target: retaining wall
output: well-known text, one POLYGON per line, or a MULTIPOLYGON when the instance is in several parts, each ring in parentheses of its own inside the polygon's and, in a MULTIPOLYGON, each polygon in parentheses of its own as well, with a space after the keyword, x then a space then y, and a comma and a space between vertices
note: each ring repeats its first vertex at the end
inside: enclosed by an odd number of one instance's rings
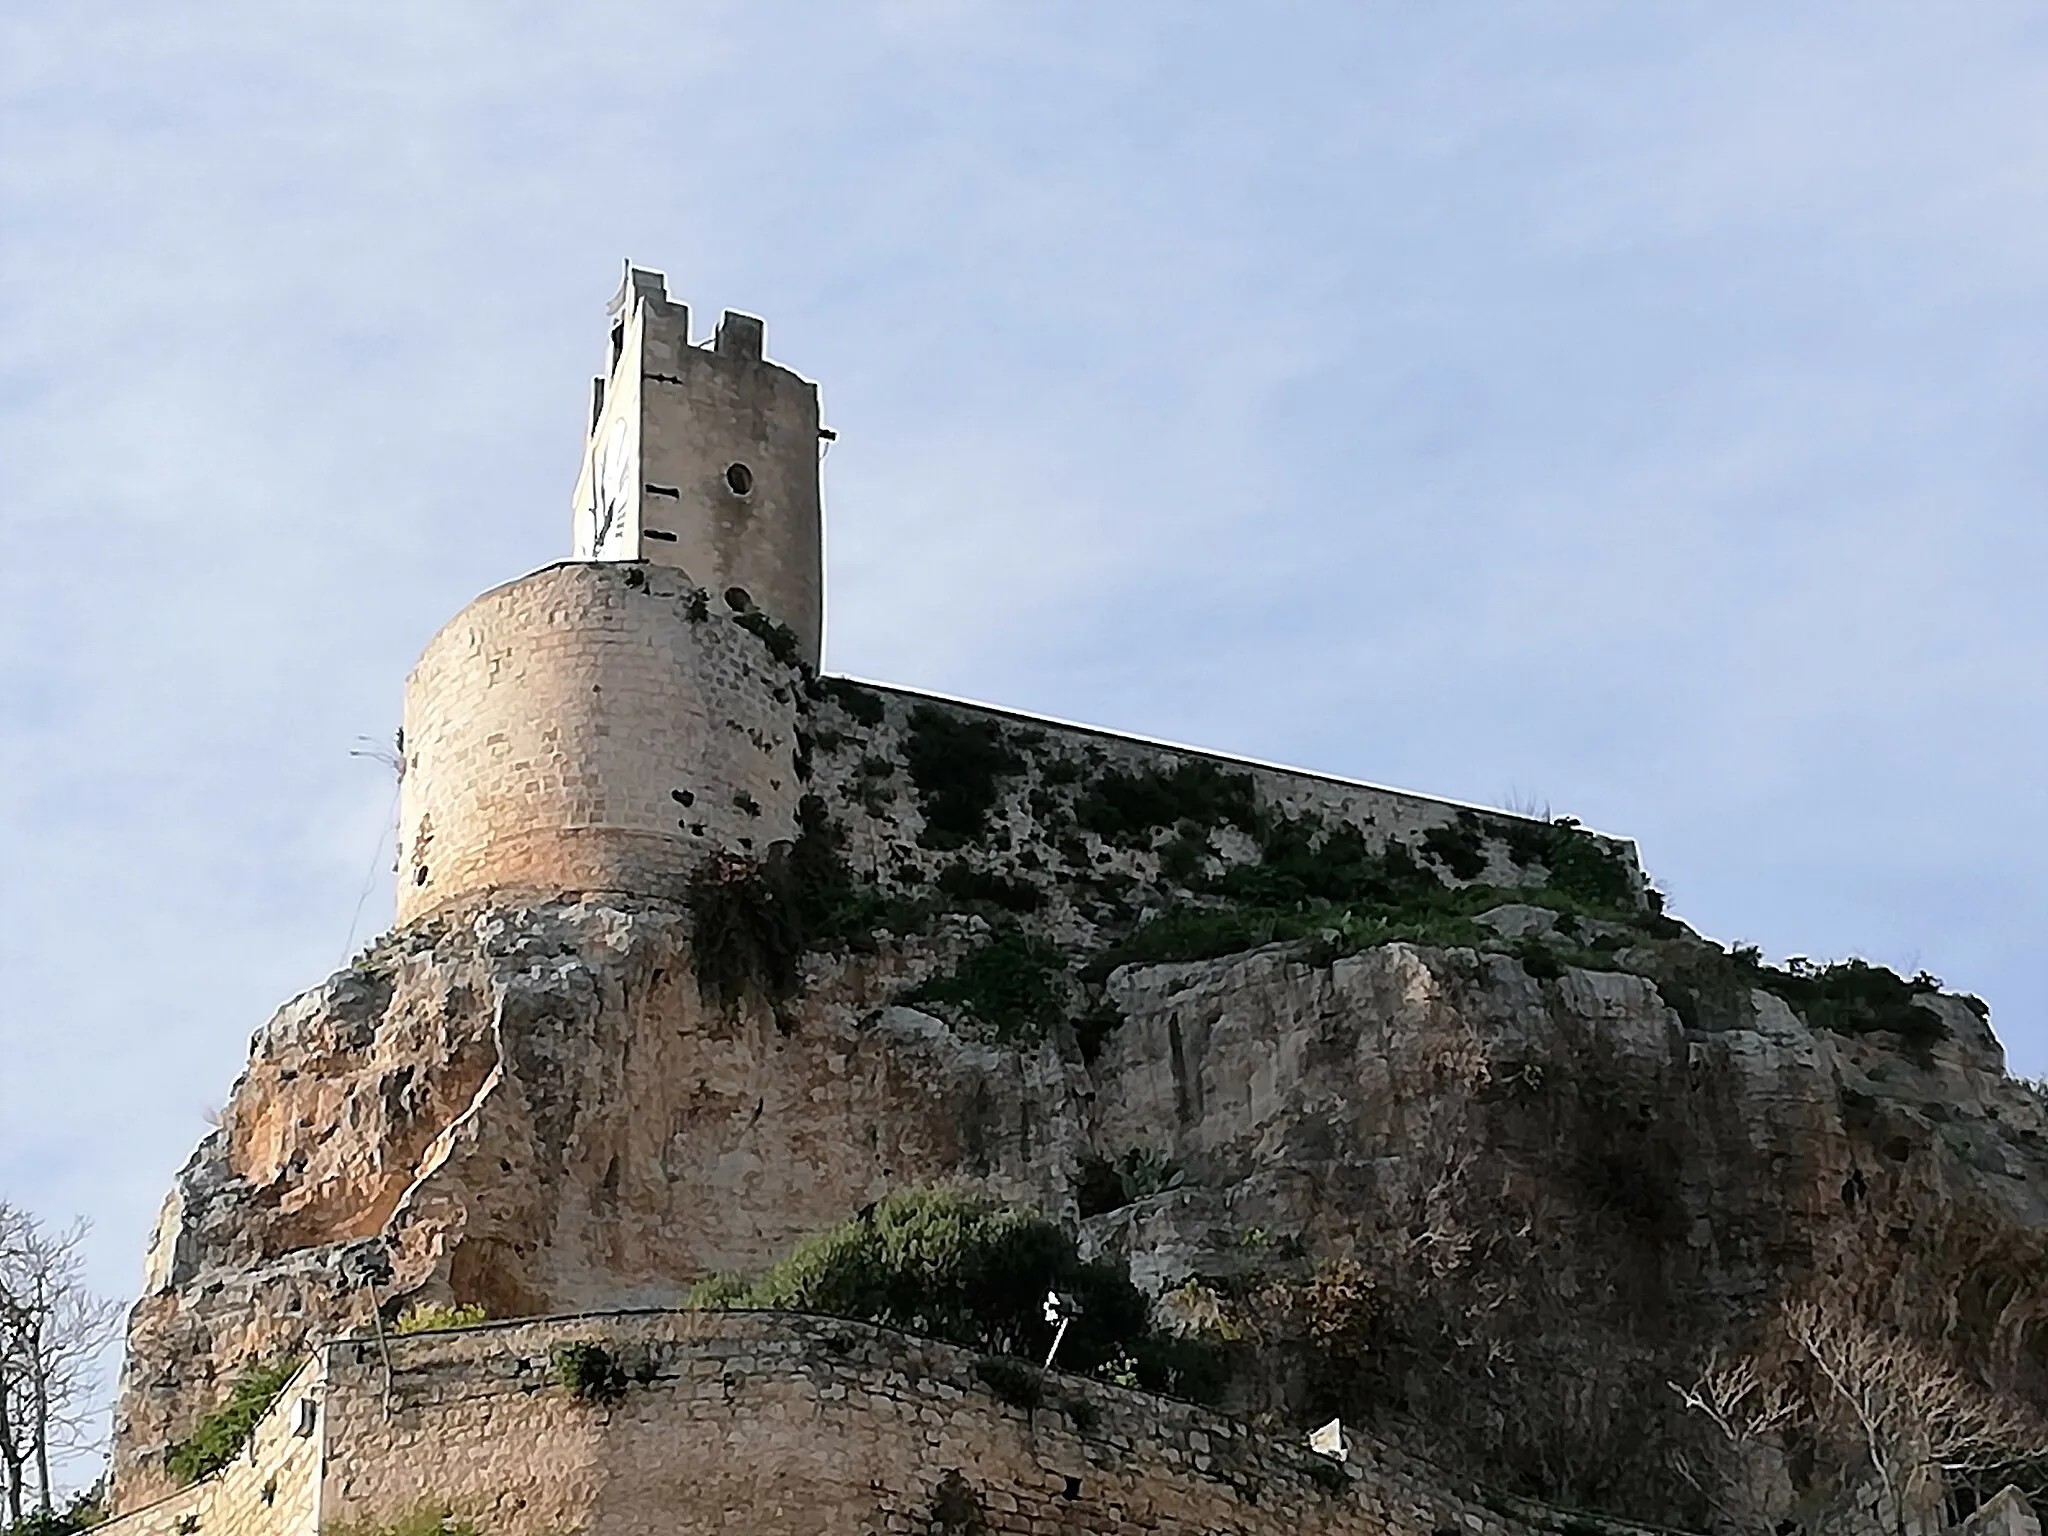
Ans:
POLYGON ((1228 1532, 1244 1536, 1524 1536, 1536 1527, 1502 1517, 1445 1474, 1364 1443, 1341 1468, 1293 1440, 1272 1440, 1209 1410, 1080 1378, 1046 1375, 1043 1404, 1030 1410, 1004 1401, 978 1376, 973 1353, 861 1324, 783 1314, 658 1312, 555 1319, 377 1341, 345 1339, 322 1348, 259 1427, 249 1450, 215 1478, 108 1524, 106 1536, 313 1536, 322 1528, 384 1524, 431 1505, 472 1520, 486 1536, 659 1536, 718 1531, 760 1536, 945 1532, 991 1536, 1228 1532), (570 1342, 598 1343, 626 1372, 624 1391, 611 1405, 583 1401, 553 1379, 552 1352, 570 1342), (302 1421, 301 1397, 319 1405, 302 1421))

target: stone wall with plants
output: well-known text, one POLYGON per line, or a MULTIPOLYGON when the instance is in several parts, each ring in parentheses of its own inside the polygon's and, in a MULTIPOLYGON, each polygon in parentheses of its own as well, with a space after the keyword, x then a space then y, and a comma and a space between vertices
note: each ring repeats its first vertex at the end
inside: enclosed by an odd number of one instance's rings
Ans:
POLYGON ((1505 1513, 1464 1478, 1356 1437, 1343 1463, 1309 1451, 1305 1436, 1274 1439, 1194 1405, 850 1321, 777 1313, 681 1313, 586 1316, 330 1343, 315 1365, 321 1415, 313 1456, 281 1461, 277 1449, 292 1438, 290 1402, 260 1424, 244 1472, 218 1473, 194 1490, 111 1522, 108 1536, 314 1536, 318 1532, 464 1531, 472 1536, 643 1536, 742 1531, 750 1536, 930 1532, 946 1536, 1024 1536, 1064 1529, 1112 1536, 1226 1530, 1257 1536, 1317 1530, 1336 1536, 1522 1536, 1539 1524, 1505 1513))
POLYGON ((1324 960, 1397 941, 1512 956, 1532 977, 1556 979, 1566 967, 1643 975, 1691 1027, 1747 1019, 1755 992, 1778 996, 1816 1027, 1851 1035, 1883 1033, 1920 1056, 1945 1033, 1932 976, 1903 977, 1864 962, 1766 964, 1755 949, 1717 945, 1669 917, 1628 841, 1588 830, 1570 818, 1536 819, 1156 744, 845 679, 810 679, 797 743, 804 794, 780 892, 759 886, 751 923, 717 900, 751 872, 747 861, 728 861, 709 896, 704 948, 713 980, 731 996, 757 971, 772 991, 793 989, 802 951, 860 952, 894 941, 932 940, 949 958, 904 999, 1007 1040, 1061 1033, 1088 1057, 1117 1017, 1103 984, 1118 967, 1206 960, 1275 943, 1295 943, 1324 960))

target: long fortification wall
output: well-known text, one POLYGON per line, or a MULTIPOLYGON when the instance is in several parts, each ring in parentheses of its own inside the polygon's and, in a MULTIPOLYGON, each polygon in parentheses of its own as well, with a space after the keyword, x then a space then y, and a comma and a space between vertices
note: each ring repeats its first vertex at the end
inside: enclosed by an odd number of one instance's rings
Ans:
POLYGON ((792 835, 799 786, 793 763, 798 676, 722 597, 701 592, 680 571, 646 564, 566 562, 484 593, 433 638, 409 679, 406 694, 398 906, 400 922, 486 891, 516 896, 591 890, 673 896, 689 873, 712 851, 750 852, 792 835))
POLYGON ((1036 1408, 1003 1401, 978 1372, 971 1352, 852 1322, 777 1314, 667 1312, 555 1319, 324 1346, 225 1473, 107 1525, 108 1536, 309 1536, 340 1524, 366 1530, 431 1506, 473 1521, 484 1536, 658 1536, 715 1531, 757 1536, 928 1532, 1006 1536, 1230 1531, 1245 1536, 1521 1536, 1533 1527, 1501 1515, 1449 1473, 1361 1441, 1343 1466, 1204 1409, 1083 1379, 1048 1373, 1036 1408), (625 1371, 624 1392, 610 1405, 582 1400, 555 1380, 550 1358, 569 1343, 596 1343, 625 1371))
MULTIPOLYGON (((1047 843, 1064 813, 1047 807, 1104 776, 1169 775, 1193 768, 1241 777, 1269 813, 1356 828, 1375 850, 1460 830, 1480 860, 1460 876, 1512 887, 1531 878, 1513 855, 1515 817, 1414 794, 894 689, 810 676, 790 632, 759 614, 734 611, 745 595, 703 591, 675 568, 650 564, 577 562, 550 567, 480 596, 431 641, 407 683, 398 906, 400 923, 488 893, 512 900, 607 892, 674 898, 691 872, 715 851, 756 857, 795 833, 798 799, 820 794, 860 869, 928 879, 962 856, 962 839, 933 835, 929 805, 894 770, 933 765, 932 722, 957 724, 940 753, 991 749, 1007 760, 970 860, 988 858, 1024 878, 1059 862, 1047 843)), ((1095 837, 1078 857, 1091 877, 1149 874, 1151 855, 1095 837)), ((1233 862, 1257 856, 1248 832, 1219 827, 1214 853, 1233 862)), ((1621 839, 1595 838, 1634 868, 1634 847, 1621 839)))

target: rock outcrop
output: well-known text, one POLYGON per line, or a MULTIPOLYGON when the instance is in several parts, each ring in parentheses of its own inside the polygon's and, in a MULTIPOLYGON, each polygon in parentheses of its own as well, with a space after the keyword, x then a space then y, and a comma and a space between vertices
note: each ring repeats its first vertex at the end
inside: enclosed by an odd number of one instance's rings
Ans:
MULTIPOLYGON (((792 993, 724 1001, 699 984, 689 909, 659 903, 593 899, 442 915, 404 930, 284 1009, 255 1037, 247 1072, 166 1202, 131 1331, 117 1426, 117 1489, 126 1508, 162 1487, 162 1454, 243 1366, 421 1300, 483 1305, 496 1317, 676 1303, 706 1274, 754 1270, 893 1189, 950 1180, 1063 1215, 1191 1326, 1210 1328, 1238 1353, 1237 1410, 1284 1424, 1333 1408, 1423 1440, 1504 1489, 1685 1523, 1714 1513, 1679 1461, 1695 1436, 1674 1391, 1715 1348, 1743 1348, 1783 1300, 1823 1294, 1868 1307, 2029 1402, 2048 1405, 2048 1112, 2038 1089, 2010 1079, 1978 1008, 1953 996, 1920 995, 1926 1039, 1817 1030, 1771 991, 1674 1009, 1652 976, 1545 960, 1539 951, 1306 940, 1189 962, 1123 965, 1103 981, 1087 1027, 993 1028, 921 987, 988 943, 988 919, 955 913, 863 953, 810 953, 792 993), (1367 1299, 1344 1312, 1345 1337, 1287 1311, 1337 1274, 1367 1299), (1105 1200, 1100 1170, 1135 1155, 1160 1176, 1105 1200)), ((1527 907, 1499 920, 1526 947, 1527 907)))

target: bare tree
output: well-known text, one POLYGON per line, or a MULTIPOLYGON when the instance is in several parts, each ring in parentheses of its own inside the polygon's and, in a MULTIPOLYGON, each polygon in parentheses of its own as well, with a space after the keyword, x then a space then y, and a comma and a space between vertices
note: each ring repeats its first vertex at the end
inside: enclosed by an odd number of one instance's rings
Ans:
POLYGON ((1742 1530, 1769 1531, 1774 1525, 1767 1495, 1758 1487, 1757 1466, 1760 1457, 1769 1453, 1784 1432, 1798 1423, 1806 1409, 1801 1396, 1787 1380, 1767 1375, 1754 1357, 1725 1358, 1717 1349, 1691 1386, 1668 1383, 1686 1408, 1711 1426, 1714 1467, 1707 1473, 1699 1472, 1681 1452, 1676 1467, 1725 1523, 1742 1530))
POLYGON ((1860 1483, 1876 1480, 1878 1521, 1896 1536, 1904 1536, 1915 1508, 1933 1513, 1958 1481, 2048 1458, 2048 1421, 2023 1400, 1991 1390, 1939 1352, 1838 1303, 1806 1301, 1787 1306, 1781 1318, 1783 1344, 1731 1361, 1714 1360, 1691 1387, 1673 1386, 1686 1406, 1714 1427, 1730 1463, 1723 1494, 1737 1495, 1758 1451, 1797 1429, 1843 1453, 1828 1459, 1835 1502, 1844 1509, 1860 1483))
POLYGON ((19 1521, 32 1495, 36 1509, 47 1515, 53 1508, 52 1462, 92 1444, 100 1357, 117 1333, 120 1317, 119 1304, 91 1293, 83 1281, 82 1223, 57 1232, 48 1231, 30 1214, 0 1201, 0 1479, 8 1521, 19 1521))
POLYGON ((1808 1302, 1787 1308, 1785 1330, 1826 1387, 1826 1400, 1813 1405, 1823 1415, 1831 1405, 1853 1431, 1880 1485, 1894 1530, 1903 1531, 1908 1501, 1923 1492, 1942 1493, 1949 1479, 1983 1473, 2048 1456, 2048 1423, 2024 1401, 1989 1390, 1934 1350, 1841 1308, 1808 1302))

